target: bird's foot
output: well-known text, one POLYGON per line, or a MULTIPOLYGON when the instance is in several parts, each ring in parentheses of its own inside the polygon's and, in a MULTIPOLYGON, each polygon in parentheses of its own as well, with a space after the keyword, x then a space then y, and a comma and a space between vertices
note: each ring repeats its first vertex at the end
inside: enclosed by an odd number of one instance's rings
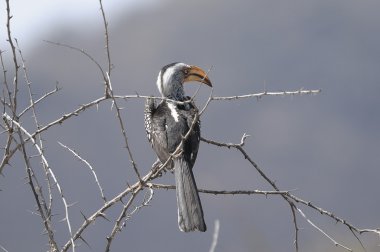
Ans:
POLYGON ((161 177, 163 174, 163 172, 171 172, 173 174, 175 170, 167 167, 162 168, 164 169, 159 169, 161 168, 163 164, 162 163, 158 158, 152 165, 152 175, 150 180, 152 180, 156 178, 161 177))
POLYGON ((159 169, 162 165, 161 161, 158 158, 152 165, 152 175, 150 180, 154 179, 158 177, 161 177, 162 175, 162 169, 160 172, 159 169))

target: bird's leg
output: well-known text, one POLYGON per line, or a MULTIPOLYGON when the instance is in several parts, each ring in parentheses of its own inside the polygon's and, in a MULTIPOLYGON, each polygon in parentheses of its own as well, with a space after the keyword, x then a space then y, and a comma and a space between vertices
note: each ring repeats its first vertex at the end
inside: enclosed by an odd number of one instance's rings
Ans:
POLYGON ((158 178, 156 177, 160 177, 162 176, 162 172, 160 171, 158 172, 159 169, 162 164, 160 160, 157 157, 157 159, 152 165, 152 170, 153 176, 152 174, 151 179, 158 178))
POLYGON ((152 165, 152 169, 153 175, 152 175, 150 180, 157 178, 162 176, 162 171, 166 172, 169 171, 172 173, 174 173, 174 169, 168 168, 170 167, 165 167, 161 170, 159 172, 160 167, 163 165, 161 161, 157 158, 157 159, 152 165))

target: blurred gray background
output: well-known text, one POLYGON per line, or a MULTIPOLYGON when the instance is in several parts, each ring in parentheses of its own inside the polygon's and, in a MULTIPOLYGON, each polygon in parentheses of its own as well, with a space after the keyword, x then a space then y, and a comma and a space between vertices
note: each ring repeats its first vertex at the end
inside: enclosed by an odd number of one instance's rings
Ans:
MULTIPOLYGON (((315 96, 292 96, 212 102, 202 117, 202 133, 205 138, 226 142, 239 142, 243 133, 250 134, 245 149, 280 189, 295 190, 294 194, 338 215, 360 228, 379 228, 380 132, 380 80, 380 2, 371 0, 251 1, 131 1, 123 2, 116 0, 104 2, 109 24, 111 57, 114 67, 111 78, 115 93, 121 95, 133 94, 158 95, 155 83, 158 72, 163 65, 176 61, 195 64, 207 69, 213 66, 210 77, 214 85, 214 95, 225 96, 259 92, 303 89, 322 89, 322 93, 315 96)), ((41 124, 45 124, 104 94, 102 79, 94 64, 77 52, 46 44, 43 39, 69 44, 86 50, 106 67, 103 26, 98 1, 58 1, 54 4, 43 1, 14 1, 14 37, 18 38, 26 59, 33 90, 37 97, 54 88, 57 81, 62 90, 39 105, 37 114, 41 124)), ((294 251, 294 229, 290 207, 279 196, 228 196, 201 194, 208 229, 206 233, 183 234, 178 230, 175 191, 156 190, 150 206, 144 208, 134 216, 112 244, 112 251, 208 251, 212 240, 214 220, 220 219, 220 234, 216 251, 294 251)), ((115 115, 110 102, 103 102, 98 109, 94 107, 43 134, 46 154, 68 200, 77 204, 69 209, 74 231, 83 223, 80 211, 89 216, 103 204, 90 170, 56 143, 60 141, 77 151, 92 164, 109 200, 136 179, 131 167, 115 115)), ((0 244, 10 251, 46 251, 47 244, 40 218, 35 214, 34 201, 30 188, 25 182, 25 168, 18 154, 11 162, 13 167, 6 167, 0 180, 0 244)), ((194 172, 199 187, 218 190, 249 189, 272 190, 238 151, 219 148, 202 143, 194 172)), ((143 118, 144 99, 120 101, 132 152, 142 174, 146 173, 156 158, 145 136, 143 118)), ((307 216, 340 243, 361 252, 361 246, 347 228, 302 206, 307 216)), ((342 251, 298 215, 300 231, 300 251, 342 251)), ((113 224, 99 218, 83 235, 91 247, 81 243, 76 251, 103 251, 113 224)), ((62 245, 69 237, 66 223, 57 221, 65 218, 62 203, 55 191, 54 209, 58 244, 62 245)), ((10 50, 5 40, 5 4, 1 2, 1 50, 5 50, 6 63, 10 63, 10 50)), ((361 237, 368 251, 379 251, 379 238, 369 233, 361 237)), ((196 102, 200 108, 208 97, 209 89, 202 88, 196 102)), ((122 205, 108 210, 107 215, 111 221, 118 217, 122 205)), ((31 132, 35 130, 30 113, 22 121, 31 132)), ((167 173, 159 182, 173 184, 173 175, 167 173)), ((186 90, 192 95, 196 88, 189 85, 186 90)), ((42 173, 35 158, 35 169, 42 173)), ((20 106, 29 104, 25 97, 20 106)), ((27 97, 24 87, 20 95, 27 97)))

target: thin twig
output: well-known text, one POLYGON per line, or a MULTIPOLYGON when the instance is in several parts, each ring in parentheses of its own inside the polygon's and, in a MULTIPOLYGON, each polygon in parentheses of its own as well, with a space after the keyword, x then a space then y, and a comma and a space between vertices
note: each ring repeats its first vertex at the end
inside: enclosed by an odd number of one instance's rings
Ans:
POLYGON ((137 206, 128 214, 127 215, 121 226, 121 227, 125 227, 127 222, 132 216, 143 208, 143 207, 148 206, 149 206, 152 199, 153 199, 154 191, 152 188, 148 188, 148 191, 145 193, 143 201, 140 205, 137 206))
POLYGON ((96 65, 102 76, 104 80, 105 82, 106 80, 106 75, 101 66, 92 56, 83 49, 81 49, 77 47, 62 43, 58 42, 48 41, 50 40, 44 40, 45 42, 53 45, 67 48, 78 52, 84 55, 85 56, 96 65))
POLYGON ((109 252, 111 244, 116 234, 121 228, 120 229, 120 224, 122 220, 126 215, 127 210, 128 210, 136 196, 136 193, 138 192, 132 192, 132 194, 126 205, 125 204, 118 218, 115 222, 115 224, 112 230, 110 235, 106 237, 107 239, 107 244, 105 250, 107 252, 109 252))
POLYGON ((105 43, 107 58, 108 66, 108 70, 107 70, 109 77, 111 74, 112 67, 111 58, 109 42, 109 39, 108 24, 105 13, 103 5, 102 0, 99 0, 100 8, 102 15, 103 22, 104 26, 105 38, 105 43))
MULTIPOLYGON (((194 101, 194 100, 199 92, 203 84, 200 82, 198 85, 198 87, 195 92, 192 96, 190 100, 191 102, 194 101)), ((211 66, 207 71, 205 76, 200 80, 203 81, 207 78, 210 71, 212 70, 213 66, 211 66)))
POLYGON ((218 240, 220 227, 220 221, 217 219, 216 218, 214 225, 213 239, 212 242, 209 252, 213 252, 215 251, 218 240))
POLYGON ((7 249, 0 244, 0 248, 5 252, 9 252, 7 249))
POLYGON ((308 90, 298 89, 300 90, 292 91, 286 91, 270 92, 264 91, 264 92, 248 94, 246 95, 227 96, 221 97, 223 96, 217 97, 213 97, 212 100, 233 100, 245 98, 256 98, 258 99, 263 97, 264 96, 275 96, 294 95, 314 94, 317 94, 321 92, 321 89, 313 90, 308 90))
MULTIPOLYGON (((246 152, 243 147, 245 143, 245 139, 250 135, 243 134, 240 144, 232 144, 220 143, 202 138, 200 139, 203 141, 207 143, 213 144, 218 146, 230 148, 232 147, 235 148, 241 152, 246 160, 250 161, 249 162, 264 179, 277 191, 280 191, 275 182, 270 179, 263 171, 251 158, 246 152)), ((281 195, 287 202, 288 203, 291 210, 296 231, 295 246, 296 252, 298 252, 298 228, 295 214, 294 213, 294 209, 292 208, 296 208, 296 207, 292 201, 286 196, 288 195, 281 194, 281 195)))
POLYGON ((140 181, 141 182, 142 181, 141 176, 138 170, 137 165, 137 164, 134 159, 133 156, 131 149, 129 145, 127 134, 126 130, 125 125, 121 116, 120 110, 121 110, 117 103, 115 98, 114 97, 110 76, 106 72, 107 76, 107 81, 109 90, 109 94, 112 100, 116 110, 116 114, 119 124, 124 141, 125 145, 125 147, 127 150, 130 160, 131 163, 135 173, 140 181))
MULTIPOLYGON (((258 194, 266 196, 269 195, 280 195, 282 194, 287 195, 291 192, 289 191, 273 191, 253 190, 214 190, 204 189, 198 188, 198 192, 207 194, 220 195, 251 195, 258 194)), ((175 185, 169 185, 153 183, 147 183, 147 186, 158 189, 176 189, 175 185)))
POLYGON ((212 86, 210 93, 210 94, 205 104, 199 113, 199 115, 202 115, 212 100, 213 94, 213 88, 212 86))
POLYGON ((103 101, 109 98, 101 97, 99 98, 94 100, 86 104, 80 106, 80 107, 73 111, 67 114, 65 114, 59 118, 51 122, 37 130, 31 135, 33 138, 38 134, 39 134, 47 130, 51 127, 58 124, 62 124, 64 122, 68 119, 74 116, 78 116, 80 112, 85 111, 86 109, 98 104, 103 101))
POLYGON ((3 112, 4 113, 6 109, 6 107, 9 107, 12 111, 12 95, 8 84, 7 77, 7 71, 4 64, 3 55, 4 51, 1 51, 0 49, 0 58, 3 74, 3 96, 1 101, 3 104, 4 105, 3 112), (7 103, 5 96, 6 96, 5 93, 7 94, 9 102, 7 103))
MULTIPOLYGON (((58 251, 58 247, 56 243, 54 238, 54 234, 50 219, 47 213, 43 210, 48 208, 44 205, 46 204, 42 198, 40 201, 40 197, 43 198, 41 192, 40 187, 32 169, 32 167, 30 163, 30 159, 27 154, 25 143, 22 136, 21 129, 18 127, 16 131, 19 137, 20 141, 20 147, 21 151, 25 164, 26 171, 28 179, 28 183, 30 186, 39 211, 41 217, 49 238, 49 242, 52 249, 52 251, 58 251), (37 185, 34 184, 33 177, 35 180, 37 185)), ((10 124, 7 122, 12 120, 8 114, 7 116, 4 112, 3 118, 4 122, 9 129, 11 128, 10 124)), ((13 121, 12 124, 16 124, 13 121)))
POLYGON ((127 212, 133 201, 137 195, 137 192, 132 194, 131 198, 129 200, 125 206, 124 204, 123 210, 122 210, 120 215, 116 221, 112 231, 111 230, 111 234, 107 237, 107 243, 105 251, 107 252, 111 250, 110 249, 111 244, 115 237, 118 232, 121 232, 122 228, 126 226, 126 222, 136 213, 144 207, 149 205, 150 201, 152 200, 153 196, 154 193, 152 188, 149 188, 149 196, 147 197, 145 196, 143 201, 140 205, 136 207, 129 213, 127 213, 127 212), (125 218, 123 222, 121 221, 125 218))
POLYGON ((12 16, 10 11, 10 7, 9 0, 6 0, 7 20, 6 26, 7 28, 7 40, 11 48, 13 58, 14 70, 14 76, 13 85, 14 83, 13 91, 13 95, 11 100, 10 100, 12 107, 13 118, 15 118, 16 117, 17 107, 18 82, 18 73, 19 67, 17 59, 16 48, 13 42, 13 40, 11 34, 11 30, 10 23, 12 16))
POLYGON ((336 241, 324 231, 320 228, 308 218, 306 216, 301 209, 297 208, 297 210, 306 221, 312 226, 316 229, 333 242, 335 246, 344 248, 345 249, 349 251, 353 251, 353 250, 341 244, 336 241))
MULTIPOLYGON (((74 116, 78 116, 80 112, 82 112, 91 107, 111 98, 102 96, 102 97, 96 99, 86 104, 82 105, 78 108, 71 112, 66 114, 55 120, 46 125, 32 134, 33 137, 38 134, 44 131, 45 131, 51 127, 58 124, 62 124, 64 122, 68 119, 74 116)), ((188 103, 191 101, 180 102, 161 97, 155 97, 144 95, 140 95, 136 94, 138 95, 126 95, 122 96, 118 95, 114 95, 113 94, 112 99, 146 99, 148 98, 161 100, 170 101, 180 104, 188 103)), ((271 95, 271 93, 277 93, 275 92, 266 92, 266 95, 271 95)), ((286 94, 291 93, 291 91, 287 91, 286 94)), ((303 90, 306 91, 308 90, 303 90)))
POLYGON ((94 177, 100 192, 101 196, 101 197, 105 203, 107 201, 105 196, 104 195, 102 186, 101 186, 96 173, 94 169, 88 161, 80 156, 77 152, 68 147, 60 142, 57 143, 62 146, 64 148, 71 152, 74 156, 85 164, 91 171, 94 177))
MULTIPOLYGON (((30 106, 32 113, 32 117, 34 118, 34 122, 37 130, 40 128, 40 124, 39 124, 35 108, 35 103, 31 86, 31 81, 30 81, 25 61, 22 52, 18 43, 17 39, 15 39, 16 45, 21 59, 23 72, 24 72, 24 78, 27 86, 29 97, 30 106)), ((44 204, 47 208, 46 210, 48 214, 47 214, 49 219, 50 218, 53 198, 52 193, 52 185, 49 174, 48 175, 48 170, 44 163, 41 164, 45 167, 43 167, 45 171, 45 175, 47 182, 48 193, 49 197, 49 201, 48 205, 44 204)), ((36 139, 39 143, 39 147, 42 153, 43 151, 43 144, 42 135, 40 133, 36 138, 36 139)), ((42 191, 41 190, 41 195, 44 199, 42 191)))
MULTIPOLYGON (((290 205, 293 211, 294 209, 298 209, 293 202, 288 200, 292 200, 297 203, 300 203, 317 211, 321 214, 328 216, 337 222, 341 223, 349 228, 351 232, 356 232, 359 234, 368 233, 372 233, 380 235, 380 228, 374 229, 361 229, 357 227, 343 219, 335 215, 331 212, 325 210, 309 201, 306 201, 290 193, 282 195, 287 201, 290 205)), ((251 164, 253 166, 258 170, 260 174, 263 173, 256 163, 250 158, 243 148, 244 142, 247 135, 244 134, 240 143, 239 144, 227 143, 223 143, 203 138, 200 139, 207 143, 215 145, 220 147, 235 148, 240 151, 243 155, 251 164)), ((295 241, 296 245, 296 250, 298 247, 297 241, 298 239, 298 229, 296 221, 295 216, 293 215, 296 232, 296 237, 295 241)), ((267 182, 269 178, 264 174, 263 178, 267 180, 267 182)), ((269 182, 272 186, 276 186, 273 181, 269 182)), ((358 241, 362 244, 360 240, 358 241)))
MULTIPOLYGON (((2 160, 0 164, 0 174, 2 174, 3 169, 5 166, 5 165, 9 164, 9 161, 11 157, 13 154, 10 150, 10 149, 12 142, 13 138, 13 134, 12 133, 8 133, 6 145, 5 144, 4 154, 2 160)), ((15 152, 17 149, 14 150, 14 151, 15 152)))
POLYGON ((57 85, 54 89, 46 93, 39 98, 35 100, 34 99, 34 103, 29 105, 29 106, 25 108, 22 112, 20 112, 18 116, 20 117, 22 116, 34 106, 41 102, 42 101, 49 96, 56 93, 57 92, 61 90, 61 88, 57 85))
POLYGON ((296 251, 299 251, 299 247, 298 243, 299 245, 298 239, 299 229, 297 221, 296 214, 297 206, 296 208, 295 204, 292 204, 291 207, 293 222, 294 226, 294 230, 295 234, 294 243, 296 251))
MULTIPOLYGON (((85 220, 75 233, 72 238, 74 241, 81 237, 81 236, 85 229, 99 217, 103 217, 104 219, 105 215, 104 212, 111 207, 122 200, 127 195, 132 192, 137 192, 135 191, 141 190, 142 187, 140 181, 139 181, 132 185, 133 186, 129 186, 113 198, 105 203, 104 204, 104 205, 97 210, 89 217, 85 217, 85 220)), ((62 247, 61 252, 66 251, 70 248, 72 244, 72 240, 70 240, 62 247)), ((153 171, 149 171, 142 179, 144 182, 148 181, 153 174, 153 171)))
MULTIPOLYGON (((48 171, 50 176, 51 176, 59 192, 63 202, 65 210, 65 219, 69 230, 70 236, 73 246, 73 251, 75 251, 75 245, 74 241, 72 237, 72 230, 69 218, 68 207, 69 209, 69 204, 68 204, 66 199, 64 196, 62 188, 59 183, 54 173, 50 167, 42 151, 30 133, 25 129, 17 122, 11 118, 6 112, 3 116, 5 118, 9 121, 10 121, 15 125, 17 126, 19 130, 20 130, 31 139, 32 142, 41 157, 41 159, 44 165, 48 171)), ((25 144, 22 144, 22 148, 25 148, 25 144)))
POLYGON ((298 203, 300 203, 313 209, 320 213, 320 214, 328 216, 333 219, 333 220, 346 226, 352 231, 354 231, 358 233, 358 234, 369 233, 374 233, 378 235, 380 235, 380 228, 372 229, 361 229, 355 226, 347 221, 324 209, 320 207, 309 201, 306 201, 300 198, 295 196, 296 195, 289 194, 288 197, 289 197, 293 200, 298 203))

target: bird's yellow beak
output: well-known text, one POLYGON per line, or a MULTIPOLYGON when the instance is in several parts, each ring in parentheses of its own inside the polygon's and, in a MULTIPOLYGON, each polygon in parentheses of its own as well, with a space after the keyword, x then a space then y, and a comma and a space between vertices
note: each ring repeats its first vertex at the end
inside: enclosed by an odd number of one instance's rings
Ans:
POLYGON ((189 69, 184 81, 184 82, 195 81, 203 83, 211 87, 213 87, 212 86, 211 82, 206 73, 204 70, 197 66, 192 65, 189 69))

